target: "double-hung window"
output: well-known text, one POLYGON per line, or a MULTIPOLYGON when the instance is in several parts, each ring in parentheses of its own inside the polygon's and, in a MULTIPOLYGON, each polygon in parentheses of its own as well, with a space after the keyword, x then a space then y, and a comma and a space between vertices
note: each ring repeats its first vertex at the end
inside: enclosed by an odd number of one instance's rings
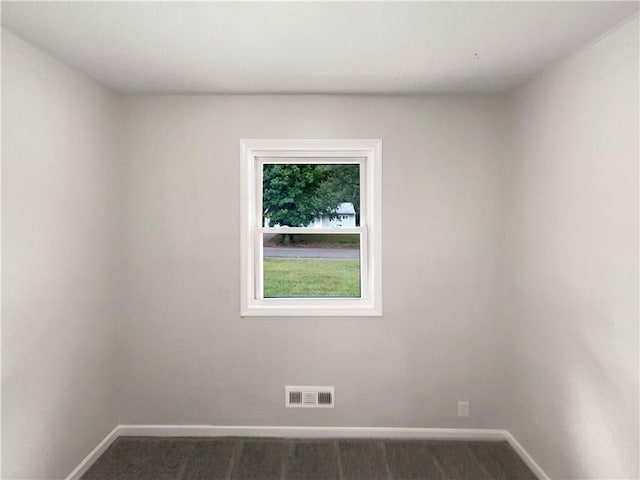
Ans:
POLYGON ((380 316, 381 312, 381 140, 299 140, 254 139, 241 141, 241 316, 315 315, 324 316, 380 316))

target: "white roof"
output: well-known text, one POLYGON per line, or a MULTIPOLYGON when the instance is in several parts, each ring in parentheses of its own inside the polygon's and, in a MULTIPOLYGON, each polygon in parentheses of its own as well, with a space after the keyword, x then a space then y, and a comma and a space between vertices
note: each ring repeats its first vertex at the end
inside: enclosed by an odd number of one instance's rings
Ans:
POLYGON ((351 214, 355 215, 355 210, 353 204, 350 202, 344 202, 340 204, 339 204, 336 210, 337 215, 338 214, 351 214))

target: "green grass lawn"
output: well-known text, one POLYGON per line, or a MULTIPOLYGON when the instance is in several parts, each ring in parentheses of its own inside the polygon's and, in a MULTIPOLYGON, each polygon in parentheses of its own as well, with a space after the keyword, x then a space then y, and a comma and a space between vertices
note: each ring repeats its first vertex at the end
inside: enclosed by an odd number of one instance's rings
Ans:
POLYGON ((307 258, 264 258, 264 298, 283 297, 360 297, 359 260, 307 258))
POLYGON ((278 234, 269 242, 269 246, 281 246, 304 247, 333 248, 359 248, 360 244, 360 234, 296 234, 292 235, 291 243, 287 245, 283 244, 284 239, 284 235, 278 234))

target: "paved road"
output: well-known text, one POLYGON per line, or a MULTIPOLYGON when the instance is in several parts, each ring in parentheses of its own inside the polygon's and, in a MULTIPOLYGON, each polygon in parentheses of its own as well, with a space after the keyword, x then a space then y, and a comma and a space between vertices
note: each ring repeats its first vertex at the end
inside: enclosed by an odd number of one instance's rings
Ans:
POLYGON ((293 258, 315 258, 338 259, 359 259, 360 249, 327 248, 312 248, 290 247, 264 247, 264 257, 293 258))

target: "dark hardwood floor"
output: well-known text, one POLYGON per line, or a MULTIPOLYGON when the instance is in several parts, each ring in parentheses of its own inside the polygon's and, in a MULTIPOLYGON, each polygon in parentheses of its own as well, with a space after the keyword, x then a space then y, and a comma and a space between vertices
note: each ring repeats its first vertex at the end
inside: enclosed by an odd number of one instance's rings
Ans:
POLYGON ((121 437, 115 441, 82 478, 82 480, 330 480, 338 479, 351 480, 427 480, 537 480, 534 475, 507 442, 355 439, 292 439, 258 438, 187 438, 121 437))

